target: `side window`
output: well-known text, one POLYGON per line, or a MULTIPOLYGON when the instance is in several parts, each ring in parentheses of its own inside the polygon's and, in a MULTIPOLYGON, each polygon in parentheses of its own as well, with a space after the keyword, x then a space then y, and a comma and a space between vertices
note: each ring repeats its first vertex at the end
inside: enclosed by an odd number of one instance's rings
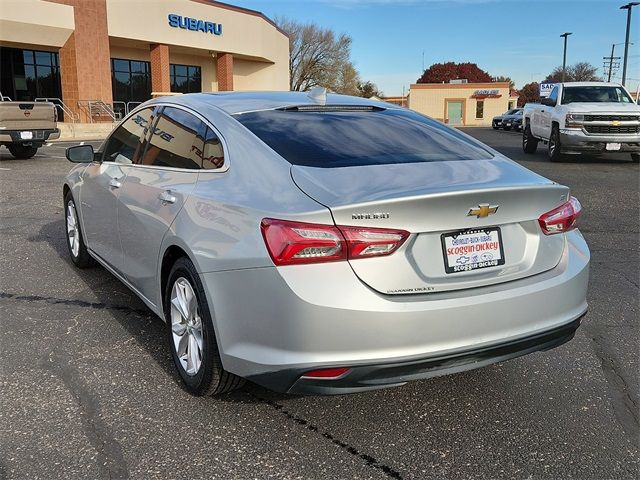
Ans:
POLYGON ((152 120, 152 108, 146 108, 136 113, 117 128, 109 138, 105 146, 102 160, 124 164, 138 163, 145 149, 145 138, 152 120))
POLYGON ((557 86, 555 86, 549 96, 550 99, 557 103, 558 95, 558 90, 559 90, 557 86))
POLYGON ((154 126, 148 147, 143 157, 139 159, 138 164, 188 169, 202 169, 202 160, 207 126, 193 115, 181 109, 170 107, 164 107, 157 116, 157 121, 154 126))
POLYGON ((202 159, 202 168, 207 169, 216 169, 221 168, 224 164, 224 152, 222 144, 219 138, 211 128, 207 128, 202 159))

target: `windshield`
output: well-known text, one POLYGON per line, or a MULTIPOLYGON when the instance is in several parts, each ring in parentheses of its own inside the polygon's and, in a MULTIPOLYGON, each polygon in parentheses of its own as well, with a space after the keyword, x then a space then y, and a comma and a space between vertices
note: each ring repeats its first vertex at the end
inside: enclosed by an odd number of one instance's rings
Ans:
POLYGON ((579 87, 565 87, 562 96, 562 104, 568 104, 576 102, 602 102, 625 103, 633 103, 632 99, 622 87, 610 86, 583 86, 579 87))
POLYGON ((326 106, 310 111, 282 110, 271 110, 236 114, 235 118, 291 164, 323 168, 425 162, 493 158, 492 154, 482 146, 459 132, 433 120, 408 110, 394 109, 351 110, 347 107, 326 106))

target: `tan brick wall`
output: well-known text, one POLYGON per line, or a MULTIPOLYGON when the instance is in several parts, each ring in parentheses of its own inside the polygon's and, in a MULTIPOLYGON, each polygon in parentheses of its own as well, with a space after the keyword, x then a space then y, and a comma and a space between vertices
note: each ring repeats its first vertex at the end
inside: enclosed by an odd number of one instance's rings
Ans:
POLYGON ((170 69, 169 46, 162 44, 150 44, 150 51, 151 75, 151 89, 152 93, 163 93, 170 92, 170 69))
POLYGON ((231 91, 234 89, 233 76, 233 67, 234 63, 232 54, 226 53, 218 53, 217 55, 216 68, 218 84, 218 91, 231 91))
POLYGON ((101 100, 108 104, 112 102, 111 68, 110 64, 109 41, 107 26, 106 0, 49 0, 55 3, 67 4, 74 7, 74 13, 75 31, 60 50, 60 64, 63 101, 81 116, 81 121, 89 121, 86 111, 78 106, 78 101, 101 100))

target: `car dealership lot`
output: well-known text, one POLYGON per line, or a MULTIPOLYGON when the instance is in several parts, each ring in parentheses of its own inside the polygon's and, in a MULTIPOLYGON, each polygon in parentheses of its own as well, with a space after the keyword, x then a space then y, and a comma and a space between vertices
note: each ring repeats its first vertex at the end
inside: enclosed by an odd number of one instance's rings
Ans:
POLYGON ((581 228, 592 250, 592 276, 589 295, 590 311, 573 341, 552 351, 532 355, 475 371, 412 383, 403 387, 355 395, 331 397, 299 397, 275 394, 253 385, 221 398, 193 398, 183 391, 173 369, 162 322, 151 314, 137 298, 101 267, 81 272, 73 267, 66 251, 61 181, 71 165, 64 158, 64 143, 44 147, 33 160, 13 160, 5 149, 0 150, 0 358, 0 478, 203 478, 506 478, 636 478, 638 465, 638 234, 638 166, 621 159, 575 158, 563 163, 548 163, 542 143, 536 155, 522 155, 519 134, 482 128, 464 130, 543 175, 570 186, 585 208, 581 228))

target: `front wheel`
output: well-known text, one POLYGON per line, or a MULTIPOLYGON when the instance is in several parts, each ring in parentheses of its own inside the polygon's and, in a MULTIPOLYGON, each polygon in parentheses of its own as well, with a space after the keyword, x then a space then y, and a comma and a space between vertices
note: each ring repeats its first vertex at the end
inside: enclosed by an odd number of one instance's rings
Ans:
POLYGON ((195 395, 216 395, 236 389, 243 385, 244 379, 224 370, 221 362, 214 329, 203 286, 198 273, 189 259, 182 257, 177 260, 169 275, 165 292, 165 316, 168 326, 169 343, 175 365, 187 391, 195 395))
POLYGON ((532 154, 536 152, 538 143, 538 139, 533 136, 531 132, 531 128, 528 124, 524 129, 522 143, 523 151, 528 154, 532 154))
POLYGON ((87 268, 95 265, 95 260, 89 254, 83 238, 81 227, 74 199, 70 190, 65 196, 64 200, 65 206, 65 224, 67 236, 67 244, 72 262, 79 268, 87 268))
POLYGON ((556 125, 554 125, 549 139, 548 146, 548 157, 551 162, 555 162, 560 161, 562 157, 561 150, 561 145, 559 127, 556 125))
POLYGON ((13 144, 8 146, 8 148, 12 156, 17 159, 28 159, 33 157, 37 152, 38 148, 30 145, 13 144))

